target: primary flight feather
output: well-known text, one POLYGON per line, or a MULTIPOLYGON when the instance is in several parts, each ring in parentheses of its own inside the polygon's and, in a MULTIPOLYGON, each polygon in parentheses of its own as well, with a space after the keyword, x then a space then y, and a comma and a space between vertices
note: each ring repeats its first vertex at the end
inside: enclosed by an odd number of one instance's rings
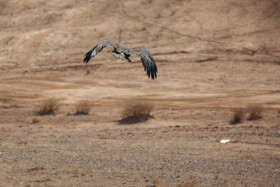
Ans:
POLYGON ((89 51, 85 54, 85 58, 84 56, 83 62, 87 64, 90 60, 90 59, 103 50, 103 48, 107 47, 111 49, 112 53, 112 55, 118 58, 124 60, 128 60, 126 61, 131 62, 130 58, 129 60, 130 55, 134 54, 140 56, 144 69, 145 70, 148 77, 153 79, 157 78, 157 67, 155 62, 151 54, 147 48, 143 47, 129 48, 125 48, 113 43, 113 42, 107 39, 101 42, 95 46, 89 51))

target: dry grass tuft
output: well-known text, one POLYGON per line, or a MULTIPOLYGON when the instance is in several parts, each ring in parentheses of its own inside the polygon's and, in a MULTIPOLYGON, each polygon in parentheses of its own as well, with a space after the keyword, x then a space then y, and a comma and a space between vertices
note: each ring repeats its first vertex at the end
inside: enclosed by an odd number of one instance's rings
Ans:
POLYGON ((50 115, 54 114, 58 111, 59 107, 59 105, 57 101, 53 99, 50 99, 48 100, 41 104, 43 105, 39 106, 39 110, 37 111, 37 115, 50 115))
POLYGON ((249 115, 247 119, 248 120, 258 120, 263 118, 263 113, 262 115, 263 111, 263 108, 261 106, 257 105, 249 107, 249 115))
POLYGON ((80 101, 76 106, 76 113, 75 111, 74 115, 88 115, 91 108, 91 107, 87 101, 80 101))
POLYGON ((74 175, 74 177, 84 176, 85 175, 82 169, 80 169, 77 167, 73 167, 70 171, 70 173, 74 175))
POLYGON ((182 184, 177 185, 179 186, 177 187, 195 187, 195 184, 192 182, 186 182, 182 184))
POLYGON ((32 120, 33 125, 35 123, 39 123, 40 122, 40 118, 36 117, 33 117, 32 120))
POLYGON ((252 154, 250 153, 244 153, 243 156, 244 158, 249 159, 253 159, 254 158, 252 154))
POLYGON ((101 31, 99 32, 98 33, 98 37, 100 38, 104 38, 106 34, 104 34, 106 33, 101 31))
POLYGON ((165 7, 168 8, 170 7, 170 1, 169 3, 168 1, 164 3, 165 7))
POLYGON ((177 10, 175 9, 173 9, 170 14, 172 16, 174 16, 176 14, 177 10))
POLYGON ((235 124, 242 123, 245 121, 246 117, 246 112, 242 109, 235 109, 233 113, 232 119, 230 121, 231 124, 235 124))
POLYGON ((217 174, 214 175, 214 180, 217 180, 219 177, 219 175, 217 174))
POLYGON ((158 12, 156 16, 156 18, 161 18, 162 16, 161 12, 158 12))
POLYGON ((153 183, 153 187, 167 187, 170 185, 164 181, 163 181, 159 179, 153 179, 151 182, 153 183))
POLYGON ((135 103, 127 104, 124 108, 122 114, 122 118, 119 122, 122 124, 127 124, 140 122, 148 120, 150 118, 154 118, 154 116, 152 113, 154 109, 154 106, 151 104, 137 102, 135 103))
POLYGON ((87 68, 86 71, 86 75, 91 73, 91 69, 87 68))

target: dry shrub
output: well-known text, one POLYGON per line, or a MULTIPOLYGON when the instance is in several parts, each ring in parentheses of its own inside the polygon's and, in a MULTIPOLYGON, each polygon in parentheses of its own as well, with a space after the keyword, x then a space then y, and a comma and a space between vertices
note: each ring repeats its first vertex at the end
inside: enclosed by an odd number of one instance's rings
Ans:
POLYGON ((141 102, 137 102, 135 103, 128 104, 123 108, 122 119, 118 122, 123 123, 135 123, 148 120, 150 118, 154 118, 154 116, 152 113, 154 109, 154 106, 151 104, 149 104, 141 102))
POLYGON ((59 107, 59 106, 58 102, 54 99, 50 99, 48 100, 43 103, 42 104, 39 108, 39 110, 37 112, 38 115, 50 115, 54 114, 58 111, 59 107))
POLYGON ((104 38, 106 34, 102 31, 101 31, 99 32, 98 33, 98 37, 100 38, 104 38))
POLYGON ((254 158, 252 154, 250 153, 244 153, 243 156, 244 158, 249 159, 253 159, 254 158))
POLYGON ((161 18, 162 16, 161 12, 158 12, 156 16, 156 18, 161 18))
POLYGON ((86 74, 90 74, 91 73, 91 69, 87 68, 86 70, 86 74))
POLYGON ((70 173, 74 175, 74 177, 84 176, 85 175, 82 169, 80 169, 77 167, 73 167, 70 171, 70 173))
POLYGON ((172 16, 176 14, 177 10, 175 9, 173 9, 170 14, 172 15, 172 16))
POLYGON ((233 113, 232 119, 231 119, 230 123, 233 124, 243 123, 245 121, 246 117, 246 112, 242 109, 235 109, 233 113))
POLYGON ((39 123, 40 122, 40 118, 36 117, 33 117, 32 120, 33 125, 35 123, 39 123))
POLYGON ((249 107, 249 115, 247 119, 248 120, 258 120, 262 118, 263 118, 262 112, 263 114, 263 108, 261 106, 257 105, 256 105, 254 106, 249 107))
POLYGON ((168 8, 170 7, 170 3, 168 1, 164 3, 165 7, 168 8))
POLYGON ((151 182, 153 183, 153 187, 167 187, 170 185, 164 181, 163 181, 159 179, 153 179, 151 182))
POLYGON ((80 101, 76 106, 76 113, 75 111, 74 115, 88 115, 91 108, 91 107, 87 101, 80 101))
POLYGON ((177 187, 195 187, 195 184, 192 182, 186 182, 182 184, 177 185, 179 186, 177 187))

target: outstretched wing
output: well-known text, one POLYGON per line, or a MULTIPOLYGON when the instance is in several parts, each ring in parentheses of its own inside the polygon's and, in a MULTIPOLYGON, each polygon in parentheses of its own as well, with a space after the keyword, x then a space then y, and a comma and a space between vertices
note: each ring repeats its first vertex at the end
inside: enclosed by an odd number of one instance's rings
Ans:
POLYGON ((148 50, 148 53, 142 57, 141 58, 142 63, 145 71, 146 71, 147 76, 150 78, 150 75, 152 79, 158 78, 157 77, 157 67, 155 62, 152 56, 148 50))
POLYGON ((96 56, 95 55, 103 50, 103 48, 108 47, 113 51, 114 51, 114 44, 111 44, 113 43, 109 40, 104 40, 98 44, 85 54, 85 56, 83 60, 84 63, 88 63, 92 57, 96 56))
POLYGON ((134 54, 135 54, 141 57, 141 59, 144 69, 145 70, 148 77, 153 79, 157 78, 157 66, 151 54, 147 48, 143 47, 139 47, 130 49, 126 48, 120 48, 123 50, 119 51, 129 55, 134 54))

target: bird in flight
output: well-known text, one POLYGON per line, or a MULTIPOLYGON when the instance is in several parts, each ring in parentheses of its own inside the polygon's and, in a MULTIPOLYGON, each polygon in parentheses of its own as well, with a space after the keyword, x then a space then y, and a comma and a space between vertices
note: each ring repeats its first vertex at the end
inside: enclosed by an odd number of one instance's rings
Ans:
POLYGON ((90 59, 103 50, 103 48, 107 47, 111 49, 112 53, 111 54, 116 57, 123 60, 126 60, 131 63, 130 56, 130 55, 134 54, 140 56, 144 69, 145 70, 148 77, 149 79, 150 77, 153 79, 157 78, 157 67, 155 62, 151 54, 147 48, 143 47, 129 48, 125 48, 113 43, 111 40, 105 39, 90 50, 85 55, 83 62, 87 64, 90 60, 90 59))

